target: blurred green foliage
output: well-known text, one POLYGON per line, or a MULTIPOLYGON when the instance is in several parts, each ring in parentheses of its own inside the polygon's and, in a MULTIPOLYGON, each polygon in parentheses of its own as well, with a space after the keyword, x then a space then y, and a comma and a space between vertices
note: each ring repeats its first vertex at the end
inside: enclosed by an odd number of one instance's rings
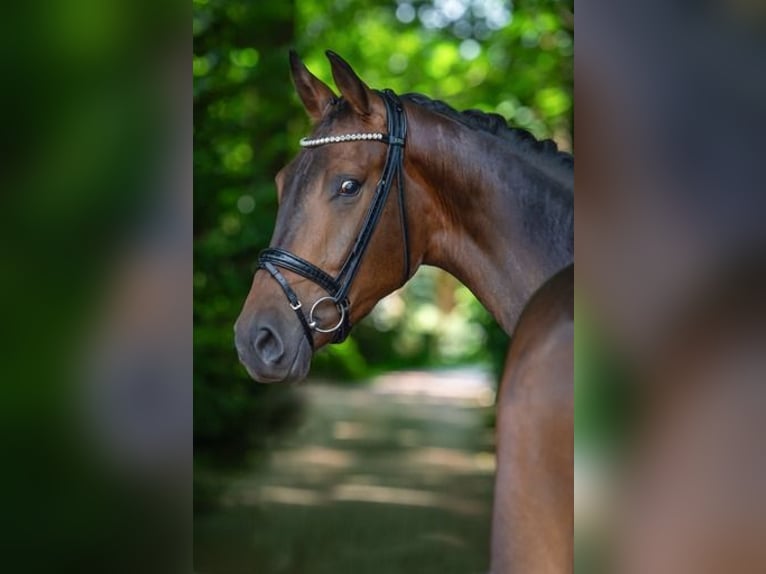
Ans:
MULTIPOLYGON (((332 86, 325 49, 339 52, 372 87, 421 92, 446 101, 457 109, 475 108, 502 114, 513 125, 528 129, 539 137, 554 137, 564 149, 572 149, 573 9, 572 1, 530 0, 513 4, 499 0, 360 0, 260 2, 237 0, 194 0, 194 316, 195 398, 194 427, 196 452, 248 446, 283 426, 290 395, 289 387, 267 388, 253 383, 239 366, 233 344, 232 326, 250 287, 257 253, 270 240, 277 206, 273 176, 297 151, 299 138, 307 133, 310 124, 292 88, 287 61, 288 49, 295 48, 315 74, 332 86)), ((386 301, 356 328, 348 342, 325 350, 316 356, 311 372, 354 381, 379 370, 417 365, 441 365, 472 361, 491 361, 499 369, 508 339, 466 289, 441 272, 427 270, 418 274, 400 295, 386 301)))

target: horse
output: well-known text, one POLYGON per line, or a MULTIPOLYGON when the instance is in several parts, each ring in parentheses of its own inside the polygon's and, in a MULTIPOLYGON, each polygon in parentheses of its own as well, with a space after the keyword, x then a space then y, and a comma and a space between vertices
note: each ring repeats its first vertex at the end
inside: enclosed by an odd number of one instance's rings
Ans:
POLYGON ((339 95, 309 71, 294 51, 290 52, 290 69, 297 94, 313 123, 313 132, 300 140, 301 152, 275 175, 279 206, 271 245, 260 253, 251 288, 235 325, 235 343, 239 358, 252 378, 263 383, 300 380, 307 375, 314 349, 344 340, 352 326, 369 313, 379 300, 407 282, 421 264, 441 267, 466 285, 512 338, 497 398, 497 468, 492 522, 491 567, 495 574, 514 572, 559 573, 573 570, 573 159, 550 141, 538 141, 526 131, 509 127, 501 116, 471 110, 460 113, 444 103, 421 95, 371 89, 338 54, 326 52, 339 95))

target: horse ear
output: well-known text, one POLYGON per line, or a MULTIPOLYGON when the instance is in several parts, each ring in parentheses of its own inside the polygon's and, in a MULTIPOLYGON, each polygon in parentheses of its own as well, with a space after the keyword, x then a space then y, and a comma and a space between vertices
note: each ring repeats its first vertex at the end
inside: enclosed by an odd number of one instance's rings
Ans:
POLYGON ((329 50, 325 52, 331 64, 332 74, 336 85, 345 99, 349 102, 353 109, 360 115, 368 115, 370 111, 370 101, 368 95, 370 90, 366 84, 361 80, 348 63, 335 53, 329 50))
POLYGON ((293 81, 297 92, 308 114, 313 121, 318 121, 322 116, 328 104, 335 100, 336 97, 332 89, 312 74, 304 64, 294 50, 290 50, 290 64, 293 81))

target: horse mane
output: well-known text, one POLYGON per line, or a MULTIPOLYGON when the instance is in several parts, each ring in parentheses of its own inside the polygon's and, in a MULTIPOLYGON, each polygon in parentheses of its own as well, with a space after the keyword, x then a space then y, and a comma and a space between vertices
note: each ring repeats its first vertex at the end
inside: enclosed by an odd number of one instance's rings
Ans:
POLYGON ((553 139, 539 140, 526 130, 510 127, 501 115, 472 109, 460 112, 442 101, 432 99, 422 94, 411 93, 401 96, 406 100, 442 115, 472 129, 488 133, 508 143, 515 153, 539 169, 550 172, 562 186, 544 187, 548 191, 540 194, 537 189, 521 190, 519 196, 524 215, 524 226, 539 245, 543 245, 552 252, 571 256, 573 252, 573 192, 572 177, 574 166, 573 155, 559 150, 553 139))
POLYGON ((555 141, 551 139, 539 140, 531 133, 524 129, 509 126, 503 116, 495 113, 489 113, 474 109, 459 111, 442 101, 434 99, 420 93, 408 93, 400 96, 418 105, 454 120, 470 128, 489 133, 511 144, 519 153, 532 160, 546 160, 549 165, 571 172, 574 167, 574 160, 572 155, 559 149, 555 141))

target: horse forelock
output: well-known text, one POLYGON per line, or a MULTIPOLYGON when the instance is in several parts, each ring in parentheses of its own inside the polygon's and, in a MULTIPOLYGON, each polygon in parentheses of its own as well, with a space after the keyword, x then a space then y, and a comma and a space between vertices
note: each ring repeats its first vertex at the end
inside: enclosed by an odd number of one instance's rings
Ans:
POLYGON ((341 97, 333 101, 326 112, 313 130, 312 135, 317 136, 329 135, 333 133, 333 129, 340 123, 352 118, 356 115, 348 101, 341 97))

